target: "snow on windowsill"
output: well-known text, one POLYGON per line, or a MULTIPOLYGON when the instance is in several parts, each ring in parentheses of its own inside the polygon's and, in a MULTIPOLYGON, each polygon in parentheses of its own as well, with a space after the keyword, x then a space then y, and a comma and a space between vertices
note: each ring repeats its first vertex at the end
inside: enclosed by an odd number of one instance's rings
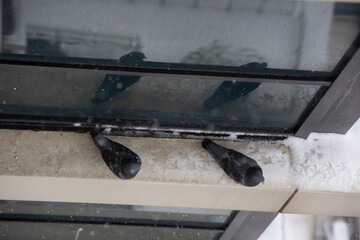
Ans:
POLYGON ((303 139, 294 137, 290 137, 280 142, 289 147, 292 153, 292 161, 290 169, 290 180, 293 186, 301 189, 308 190, 336 191, 345 192, 360 192, 360 187, 360 118, 346 135, 325 133, 312 133, 307 139, 303 139))

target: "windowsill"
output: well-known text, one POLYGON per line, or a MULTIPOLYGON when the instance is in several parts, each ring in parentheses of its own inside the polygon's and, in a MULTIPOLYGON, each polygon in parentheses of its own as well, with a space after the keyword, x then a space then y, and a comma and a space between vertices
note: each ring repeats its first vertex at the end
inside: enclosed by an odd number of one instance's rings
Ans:
POLYGON ((0 170, 0 199, 12 200, 74 202, 184 207, 243 210, 274 212, 279 211, 297 213, 308 213, 314 211, 313 206, 321 206, 319 213, 330 215, 360 216, 359 212, 354 210, 350 204, 344 205, 349 199, 360 199, 360 194, 347 192, 304 191, 300 190, 284 209, 281 209, 293 194, 295 190, 290 181, 289 169, 291 165, 291 151, 283 145, 258 142, 221 142, 223 146, 239 150, 257 160, 263 169, 266 183, 253 188, 244 187, 235 183, 228 178, 207 152, 201 148, 201 140, 191 140, 115 137, 109 137, 113 140, 123 144, 133 150, 142 158, 143 166, 140 172, 134 179, 125 181, 116 178, 103 161, 100 154, 88 134, 83 134, 63 132, 42 132, 11 130, 0 130, 0 139, 2 143, 0 147, 0 160, 2 168, 0 170), (336 200, 332 205, 323 204, 324 201, 331 201, 336 200), (337 209, 334 205, 343 206, 337 209))
POLYGON ((142 138, 110 137, 111 139, 123 144, 133 150, 141 157, 143 164, 141 171, 134 179, 125 181, 118 179, 108 168, 102 159, 101 155, 88 134, 83 134, 63 132, 41 132, 10 130, 1 130, 0 137, 2 141, 0 179, 1 188, 0 199, 51 201, 133 204, 167 206, 269 211, 278 211, 295 190, 290 184, 283 181, 286 177, 286 167, 277 169, 283 172, 282 177, 278 176, 276 181, 268 174, 273 174, 276 168, 269 163, 281 160, 288 167, 290 157, 288 149, 284 146, 280 146, 273 144, 248 144, 244 142, 222 142, 224 146, 244 151, 256 159, 261 158, 260 163, 264 170, 266 180, 264 185, 253 188, 248 188, 234 183, 223 171, 206 151, 201 148, 201 140, 185 140, 142 138), (277 154, 271 156, 269 149, 277 154), (277 158, 282 155, 281 159, 277 158))

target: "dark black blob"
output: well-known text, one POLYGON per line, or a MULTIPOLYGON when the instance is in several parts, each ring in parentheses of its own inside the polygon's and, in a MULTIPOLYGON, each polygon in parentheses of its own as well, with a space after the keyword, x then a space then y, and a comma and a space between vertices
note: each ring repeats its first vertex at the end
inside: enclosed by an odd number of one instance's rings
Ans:
MULTIPOLYGON (((257 82, 240 82, 224 81, 216 90, 212 96, 205 100, 203 104, 203 108, 207 111, 209 111, 226 103, 233 100, 237 99, 250 93, 260 86, 261 83, 257 82)), ((244 65, 240 66, 238 70, 255 69, 265 69, 268 65, 265 63, 259 63, 254 62, 244 65)))
MULTIPOLYGON (((94 96, 91 101, 93 104, 97 105, 108 100, 112 97, 121 92, 127 89, 138 81, 142 76, 130 75, 125 75, 107 74, 104 80, 97 90, 94 96)), ((140 52, 132 52, 123 56, 119 60, 120 64, 131 65, 135 65, 140 62, 141 62, 146 58, 144 54, 140 52)))
POLYGON ((140 170, 142 162, 139 156, 128 148, 105 137, 100 133, 96 131, 89 132, 90 133, 95 144, 99 149, 102 155, 103 159, 112 172, 118 177, 124 180, 134 178, 140 170))
POLYGON ((146 57, 144 53, 138 51, 134 51, 120 57, 119 60, 120 64, 135 64, 143 61, 146 57))
POLYGON ((250 158, 243 154, 239 152, 219 146, 209 139, 204 139, 202 143, 202 147, 208 151, 212 155, 222 168, 228 176, 238 183, 247 186, 252 187, 257 185, 261 182, 263 183, 265 179, 264 179, 262 170, 255 160, 250 158))

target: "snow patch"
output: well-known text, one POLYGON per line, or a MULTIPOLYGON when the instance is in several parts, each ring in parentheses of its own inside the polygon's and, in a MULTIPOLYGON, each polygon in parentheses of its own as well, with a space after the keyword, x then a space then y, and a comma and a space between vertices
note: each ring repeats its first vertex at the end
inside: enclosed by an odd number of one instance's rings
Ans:
POLYGON ((235 133, 230 133, 229 139, 230 138, 232 140, 237 140, 237 134, 235 133))
POLYGON ((290 137, 280 142, 289 147, 292 152, 292 161, 290 169, 291 182, 296 187, 308 190, 337 191, 360 191, 360 183, 359 179, 360 173, 360 121, 359 119, 346 135, 325 133, 313 133, 306 139, 302 139, 294 137, 290 137))
POLYGON ((118 128, 118 126, 114 125, 109 125, 105 124, 100 126, 103 128, 118 128))
POLYGON ((121 89, 124 87, 122 82, 120 82, 116 84, 116 89, 120 90, 121 89))

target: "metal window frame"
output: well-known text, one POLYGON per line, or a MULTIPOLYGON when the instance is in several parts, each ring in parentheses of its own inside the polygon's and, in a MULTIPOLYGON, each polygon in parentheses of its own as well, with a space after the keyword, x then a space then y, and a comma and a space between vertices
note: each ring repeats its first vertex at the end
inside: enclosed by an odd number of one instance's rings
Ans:
POLYGON ((149 76, 158 76, 156 75, 178 77, 185 76, 191 78, 212 79, 226 81, 254 82, 275 83, 298 84, 316 85, 327 86, 331 86, 334 79, 333 72, 314 71, 304 70, 280 69, 273 69, 269 68, 261 69, 245 67, 197 64, 162 62, 147 61, 132 63, 121 63, 117 60, 69 57, 61 57, 33 55, 0 53, 0 64, 5 65, 15 65, 37 67, 47 67, 77 69, 114 71, 118 74, 134 75, 149 76))
POLYGON ((311 132, 330 133, 338 133, 345 134, 360 117, 360 107, 359 109, 360 98, 360 48, 355 49, 351 49, 348 51, 354 51, 354 54, 341 71, 329 89, 321 99, 314 109, 311 112, 298 130, 295 135, 297 137, 307 138, 311 132))
POLYGON ((249 212, 239 211, 235 216, 225 231, 221 236, 219 240, 237 240, 239 239, 254 240, 258 239, 261 235, 269 226, 278 215, 280 212, 281 214, 291 200, 295 197, 299 190, 295 188, 295 190, 289 198, 277 212, 249 212))
POLYGON ((241 211, 237 213, 237 214, 226 230, 222 235, 219 240, 239 240, 243 239, 250 240, 254 240, 258 239, 261 235, 278 215, 278 212, 245 212, 241 211))

